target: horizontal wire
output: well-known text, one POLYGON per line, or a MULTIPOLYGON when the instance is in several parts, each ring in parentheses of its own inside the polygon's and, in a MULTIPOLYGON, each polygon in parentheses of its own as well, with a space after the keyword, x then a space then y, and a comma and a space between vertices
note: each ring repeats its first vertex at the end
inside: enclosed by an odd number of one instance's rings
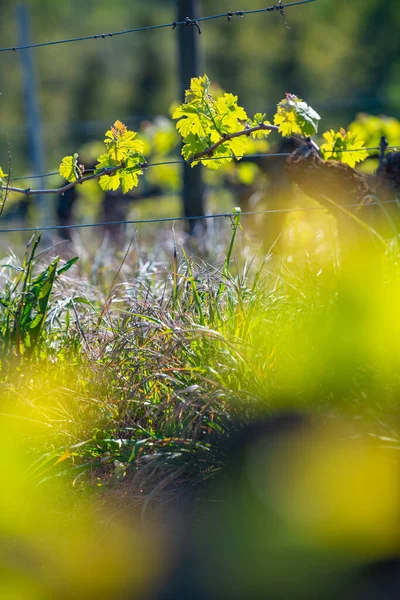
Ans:
POLYGON ((57 171, 53 172, 52 172, 40 175, 35 175, 16 177, 11 177, 7 180, 9 181, 18 181, 29 180, 42 179, 54 176, 60 176, 60 173, 57 171))
POLYGON ((128 29, 111 33, 107 33, 78 37, 73 38, 32 44, 19 46, 0 48, 0 52, 6 52, 23 50, 41 47, 51 46, 90 40, 110 38, 138 32, 170 28, 174 29, 178 26, 196 26, 201 34, 198 23, 215 19, 226 18, 230 21, 233 16, 241 17, 258 13, 280 11, 299 5, 315 2, 317 0, 301 0, 287 4, 277 4, 267 8, 244 11, 231 11, 230 12, 191 19, 189 17, 184 21, 175 21, 171 23, 167 23, 158 25, 153 25, 128 29))
MULTIPOLYGON (((235 156, 230 155, 218 157, 205 157, 201 159, 205 161, 214 160, 218 160, 232 158, 240 159, 245 158, 268 157, 272 157, 289 156, 290 153, 259 153, 255 154, 251 154, 239 156, 235 156)), ((48 173, 41 175, 37 175, 17 177, 12 177, 7 180, 9 181, 16 181, 29 180, 40 179, 57 175, 60 176, 59 172, 54 172, 48 173)), ((146 169, 153 167, 160 166, 177 165, 188 164, 186 160, 180 159, 177 159, 160 162, 147 164, 145 168, 146 169)), ((92 170, 88 170, 84 172, 87 173, 92 172, 92 170)))
MULTIPOLYGON (((0 233, 28 232, 77 229, 105 227, 113 225, 150 224, 185 221, 212 219, 221 218, 231 218, 239 216, 243 216, 286 213, 305 212, 320 210, 325 210, 353 208, 361 207, 363 205, 357 203, 339 206, 335 206, 328 208, 324 206, 280 209, 271 209, 259 211, 220 213, 201 216, 183 217, 168 217, 148 219, 113 221, 66 225, 57 225, 30 227, 5 228, 0 229, 0 233)), ((399 200, 388 200, 377 203, 373 202, 365 205, 362 207, 379 206, 383 204, 400 204, 399 200)))
MULTIPOLYGON (((221 160, 230 158, 237 159, 249 158, 276 157, 286 157, 291 155, 292 153, 286 152, 288 153, 255 153, 243 155, 232 155, 207 157, 203 157, 201 161, 221 160)), ((46 178, 54 176, 61 176, 58 171, 51 172, 41 175, 37 175, 17 177, 12 177, 7 180, 9 181, 14 181, 33 180, 46 178)), ((145 169, 157 166, 162 166, 184 164, 190 164, 182 159, 177 159, 155 163, 149 163, 145 168, 145 169)), ((369 147, 367 148, 362 148, 351 150, 340 150, 340 153, 367 151, 377 151, 381 149, 378 147, 369 147)), ((385 151, 395 150, 400 148, 400 146, 389 146, 385 151)), ((93 170, 91 169, 84 172, 87 173, 93 172, 93 170)), ((329 153, 333 153, 333 151, 329 151, 329 153)))
MULTIPOLYGON (((338 153, 338 154, 349 153, 367 151, 379 151, 382 149, 379 147, 364 147, 360 148, 352 149, 345 150, 347 149, 339 149, 324 151, 324 153, 331 153, 329 154, 338 153)), ((384 151, 398 150, 400 148, 400 144, 396 146, 390 146, 386 147, 384 151)))

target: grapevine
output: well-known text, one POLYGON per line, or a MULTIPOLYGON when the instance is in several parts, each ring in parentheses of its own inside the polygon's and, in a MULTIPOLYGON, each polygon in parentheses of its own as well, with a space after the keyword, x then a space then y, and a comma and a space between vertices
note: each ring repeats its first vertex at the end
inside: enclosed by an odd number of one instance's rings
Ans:
POLYGON ((363 149, 364 142, 357 140, 357 136, 349 131, 342 129, 338 132, 331 130, 323 134, 323 136, 326 141, 321 147, 321 152, 324 159, 335 159, 345 163, 354 168, 355 164, 364 160, 368 157, 368 152, 363 149), (343 153, 345 150, 346 154, 343 153))
MULTIPOLYGON (((278 103, 276 112, 271 122, 265 113, 257 113, 250 119, 245 109, 239 105, 238 97, 230 93, 223 93, 215 97, 211 92, 211 83, 208 77, 204 76, 191 79, 190 87, 185 94, 185 101, 173 111, 172 118, 177 121, 176 128, 182 139, 182 155, 185 161, 193 167, 200 164, 213 171, 240 159, 252 151, 252 140, 265 140, 273 130, 285 137, 294 136, 309 140, 318 133, 320 115, 304 101, 293 94, 288 94, 278 103)), ((114 191, 120 189, 124 195, 137 186, 145 168, 149 166, 144 155, 145 143, 136 132, 130 130, 118 119, 105 134, 105 152, 98 157, 95 168, 91 174, 85 174, 85 165, 80 162, 78 153, 62 158, 58 173, 68 182, 57 189, 34 190, 9 186, 8 177, 0 166, 0 192, 14 192, 29 196, 37 194, 62 194, 74 186, 96 178, 103 191, 114 191)), ((330 130, 322 135, 324 142, 320 149, 313 141, 314 149, 319 150, 324 159, 340 161, 352 167, 367 158, 368 154, 356 132, 341 129, 337 132, 330 130)))

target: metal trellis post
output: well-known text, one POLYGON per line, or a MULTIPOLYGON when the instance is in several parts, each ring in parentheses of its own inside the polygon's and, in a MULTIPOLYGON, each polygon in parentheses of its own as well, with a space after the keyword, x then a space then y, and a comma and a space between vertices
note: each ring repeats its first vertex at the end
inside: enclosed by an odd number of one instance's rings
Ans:
MULTIPOLYGON (((177 32, 178 40, 179 68, 179 87, 180 97, 183 102, 185 90, 189 87, 191 78, 202 74, 202 62, 199 44, 200 40, 199 29, 193 25, 180 27, 177 32)), ((202 166, 200 165, 193 168, 186 164, 183 164, 183 189, 182 193, 183 207, 183 212, 185 217, 204 216, 205 212, 204 199, 204 184, 202 174, 202 166)), ((185 21, 186 17, 193 19, 199 16, 200 0, 177 0, 178 7, 177 16, 177 21, 185 21)), ((205 228, 205 221, 197 220, 189 220, 188 225, 190 233, 194 233, 194 230, 200 227, 205 228)))

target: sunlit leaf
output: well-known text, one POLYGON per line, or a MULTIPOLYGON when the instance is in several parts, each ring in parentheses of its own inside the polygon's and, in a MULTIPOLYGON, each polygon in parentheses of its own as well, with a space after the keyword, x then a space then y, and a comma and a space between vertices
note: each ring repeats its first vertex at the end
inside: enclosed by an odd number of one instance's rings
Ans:
POLYGON ((210 81, 207 75, 205 75, 202 77, 192 78, 191 80, 190 89, 185 92, 185 98, 186 102, 198 101, 202 99, 209 93, 210 85, 210 81))
MULTIPOLYGON (((247 123, 248 127, 253 128, 262 125, 267 125, 265 126, 271 125, 270 121, 266 118, 266 113, 255 113, 253 120, 248 120, 247 123)), ((266 138, 271 133, 271 129, 263 129, 252 133, 251 136, 254 139, 259 139, 261 140, 266 138)))
POLYGON ((356 164, 363 161, 368 157, 368 153, 364 148, 364 142, 357 139, 355 135, 350 132, 343 129, 341 129, 337 132, 331 130, 323 134, 326 143, 322 145, 320 149, 325 160, 338 160, 354 168, 356 164))
POLYGON ((215 104, 215 114, 214 119, 219 130, 225 133, 231 133, 242 130, 243 126, 240 121, 247 121, 247 115, 244 109, 238 105, 238 97, 231 94, 226 94, 226 93, 219 97, 215 104))
POLYGON ((298 134, 306 137, 310 137, 318 132, 318 124, 321 117, 318 113, 303 101, 296 96, 291 94, 287 94, 285 99, 280 102, 277 107, 277 112, 274 118, 274 124, 279 127, 279 131, 283 136, 288 137, 294 134, 298 134))
POLYGON ((212 154, 204 156, 204 160, 191 160, 192 167, 201 162, 210 170, 216 170, 224 164, 231 162, 234 155, 241 156, 248 151, 248 141, 245 129, 245 125, 248 119, 246 111, 238 103, 238 97, 229 93, 217 93, 217 99, 210 94, 210 82, 207 76, 191 79, 191 86, 186 95, 185 103, 175 108, 173 118, 178 120, 176 127, 184 141, 182 152, 185 159, 189 160, 211 147, 216 146, 212 154), (243 137, 237 137, 230 139, 230 135, 243 132, 243 137), (221 159, 217 159, 220 154, 221 159), (217 160, 207 160, 213 158, 217 160))
POLYGON ((133 172, 129 172, 123 171, 120 174, 121 189, 123 193, 124 195, 138 185, 139 182, 137 173, 133 172))
POLYGON ((100 177, 99 182, 100 187, 105 191, 115 191, 119 188, 120 182, 120 173, 118 172, 112 175, 107 175, 100 177))
POLYGON ((80 168, 78 164, 78 153, 73 155, 64 157, 60 165, 59 170, 60 175, 65 178, 69 182, 73 182, 80 178, 82 174, 80 168))
POLYGON ((137 133, 133 131, 128 130, 124 124, 119 121, 116 121, 109 131, 106 132, 106 136, 104 142, 107 147, 107 151, 111 158, 117 162, 120 162, 124 160, 130 155, 134 153, 142 153, 144 149, 144 144, 140 139, 136 139, 137 133))

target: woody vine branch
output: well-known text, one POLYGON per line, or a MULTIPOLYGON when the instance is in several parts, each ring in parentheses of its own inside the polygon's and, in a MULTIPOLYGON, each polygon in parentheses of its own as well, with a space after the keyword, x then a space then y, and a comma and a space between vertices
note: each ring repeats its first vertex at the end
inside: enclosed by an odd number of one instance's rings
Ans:
MULTIPOLYGON (((273 130, 284 137, 293 136, 304 140, 325 159, 341 161, 352 167, 369 156, 362 141, 343 129, 338 132, 330 131, 323 134, 325 142, 320 149, 311 138, 317 133, 320 116, 314 109, 293 94, 288 94, 278 105, 272 124, 264 113, 258 113, 251 119, 238 103, 238 97, 228 93, 221 93, 215 97, 210 92, 211 81, 205 76, 191 79, 191 84, 185 95, 185 102, 176 108, 172 116, 177 122, 176 127, 183 140, 182 154, 185 161, 192 166, 200 163, 209 169, 216 170, 251 153, 250 139, 265 139, 273 130)), ((70 189, 91 180, 99 180, 100 187, 106 191, 116 191, 119 187, 124 195, 139 184, 139 177, 149 165, 143 155, 144 145, 135 132, 131 131, 118 120, 105 135, 105 153, 99 157, 93 174, 84 176, 85 167, 79 163, 79 154, 63 157, 59 172, 68 182, 57 189, 27 189, 9 186, 9 178, 0 167, 0 191, 6 194, 12 192, 28 196, 47 194, 62 195, 70 189)))

